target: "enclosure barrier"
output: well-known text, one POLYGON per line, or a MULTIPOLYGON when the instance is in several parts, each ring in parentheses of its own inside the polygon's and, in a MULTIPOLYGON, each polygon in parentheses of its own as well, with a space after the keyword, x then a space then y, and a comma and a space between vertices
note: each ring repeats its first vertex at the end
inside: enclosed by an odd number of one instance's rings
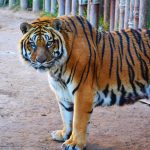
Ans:
MULTIPOLYGON (((149 8, 150 1, 146 0, 32 0, 32 10, 33 12, 37 12, 41 11, 41 7, 43 7, 43 10, 48 13, 60 16, 63 15, 77 15, 86 16, 87 18, 91 23, 94 27, 98 28, 100 24, 104 27, 104 29, 108 27, 110 31, 131 28, 137 29, 138 28, 146 28, 148 24, 148 6, 149 8)), ((31 0, 4 0, 0 0, 0 6, 8 1, 9 5, 9 9, 15 6, 18 1, 20 2, 20 6, 22 10, 29 10, 29 1, 31 2, 31 0)))

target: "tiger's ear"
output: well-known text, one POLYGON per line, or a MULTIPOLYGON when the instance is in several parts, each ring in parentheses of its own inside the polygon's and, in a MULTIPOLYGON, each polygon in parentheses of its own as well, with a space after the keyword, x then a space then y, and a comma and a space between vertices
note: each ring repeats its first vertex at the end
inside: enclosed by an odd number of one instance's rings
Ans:
POLYGON ((53 27, 56 31, 57 29, 59 32, 62 27, 62 21, 58 19, 56 19, 53 23, 53 27))
POLYGON ((23 34, 27 33, 32 26, 26 22, 22 23, 20 26, 20 30, 21 30, 23 34))

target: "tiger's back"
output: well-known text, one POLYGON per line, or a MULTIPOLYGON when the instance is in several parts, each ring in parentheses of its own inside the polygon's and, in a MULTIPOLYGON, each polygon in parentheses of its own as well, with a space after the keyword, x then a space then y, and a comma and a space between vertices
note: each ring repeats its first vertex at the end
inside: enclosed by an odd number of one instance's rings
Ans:
MULTIPOLYGON (((72 91, 73 95, 76 91, 74 90, 82 90, 84 86, 90 85, 94 91, 95 94, 94 99, 94 106, 100 105, 104 106, 107 105, 111 105, 115 104, 122 105, 126 103, 132 103, 141 98, 148 98, 150 94, 149 80, 150 48, 150 30, 137 30, 131 29, 119 31, 109 32, 98 32, 92 27, 88 21, 81 17, 75 16, 69 17, 62 17, 69 29, 71 29, 74 34, 74 47, 72 51, 68 51, 69 54, 71 54, 67 62, 68 70, 70 68, 74 69, 73 67, 76 63, 76 65, 73 78, 75 83, 77 81, 77 87, 72 91)), ((69 75, 72 76, 72 71, 69 75)), ((68 40, 65 40, 67 44, 68 40)))

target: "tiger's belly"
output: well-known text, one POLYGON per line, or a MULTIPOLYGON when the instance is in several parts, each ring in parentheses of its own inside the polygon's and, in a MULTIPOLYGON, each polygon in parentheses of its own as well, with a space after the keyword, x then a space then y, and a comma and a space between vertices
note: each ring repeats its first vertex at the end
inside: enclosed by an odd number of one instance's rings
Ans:
POLYGON ((93 102, 94 107, 99 106, 106 106, 117 105, 121 105, 133 103, 140 99, 145 98, 150 98, 150 85, 146 85, 140 88, 136 88, 136 89, 137 90, 133 91, 122 86, 121 90, 120 91, 116 90, 115 90, 112 88, 106 88, 105 90, 101 91, 97 91, 95 96, 94 99, 94 104, 93 102))

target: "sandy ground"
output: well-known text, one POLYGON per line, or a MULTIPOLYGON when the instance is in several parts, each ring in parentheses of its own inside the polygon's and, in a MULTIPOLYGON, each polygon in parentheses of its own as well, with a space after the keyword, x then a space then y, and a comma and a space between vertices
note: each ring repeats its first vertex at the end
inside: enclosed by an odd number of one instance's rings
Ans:
MULTIPOLYGON (((4 9, 0 9, 0 150, 60 150, 61 144, 53 141, 50 138, 49 133, 54 130, 62 128, 61 120, 55 96, 54 95, 49 88, 47 80, 47 73, 40 73, 31 68, 27 64, 21 64, 19 52, 17 48, 18 42, 22 35, 19 29, 19 26, 21 22, 34 20, 37 16, 31 13, 21 12, 15 13, 4 9)), ((133 105, 121 107, 116 106, 104 108, 99 107, 95 109, 91 120, 90 133, 87 144, 87 150, 150 150, 150 107, 139 102, 133 105)))

